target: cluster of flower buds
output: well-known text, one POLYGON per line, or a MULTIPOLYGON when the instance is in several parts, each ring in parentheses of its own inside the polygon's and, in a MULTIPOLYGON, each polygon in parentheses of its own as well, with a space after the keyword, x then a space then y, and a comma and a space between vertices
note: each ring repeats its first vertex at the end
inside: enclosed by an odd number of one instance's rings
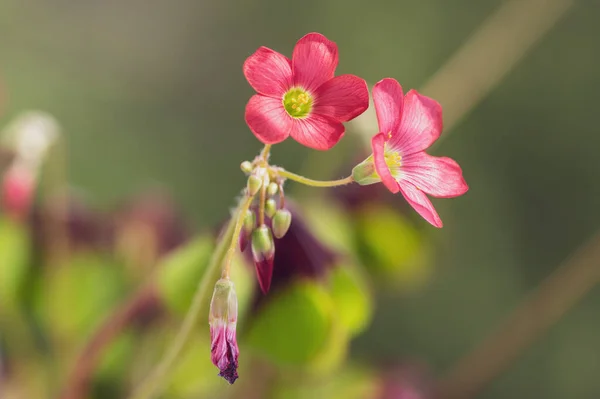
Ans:
POLYGON ((285 208, 285 197, 283 189, 283 179, 276 175, 276 169, 261 167, 259 157, 253 163, 246 161, 241 164, 241 170, 248 174, 248 178, 246 191, 247 195, 255 198, 255 205, 246 211, 242 229, 239 240, 240 250, 244 251, 250 242, 252 255, 260 287, 265 295, 269 290, 273 272, 273 264, 275 252, 274 237, 278 239, 283 238, 290 228, 292 217, 291 212, 285 208))

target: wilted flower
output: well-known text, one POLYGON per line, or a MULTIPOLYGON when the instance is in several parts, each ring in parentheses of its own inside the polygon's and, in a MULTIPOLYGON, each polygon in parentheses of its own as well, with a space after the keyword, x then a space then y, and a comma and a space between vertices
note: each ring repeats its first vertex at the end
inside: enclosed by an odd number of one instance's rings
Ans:
POLYGON ((460 196, 469 189, 463 177, 461 167, 451 158, 431 156, 424 152, 440 136, 442 129, 442 108, 437 102, 411 89, 404 98, 401 86, 396 80, 388 78, 377 83, 373 89, 373 94, 380 132, 372 138, 373 154, 353 169, 354 180, 362 185, 371 184, 381 181, 393 193, 400 191, 409 204, 424 218, 436 227, 442 227, 442 221, 425 193, 435 197, 446 198, 460 196))
POLYGON ((220 279, 216 283, 210 307, 209 319, 211 338, 211 359, 214 365, 218 367, 220 371, 219 375, 232 385, 238 377, 237 373, 239 350, 237 345, 236 336, 237 313, 238 307, 237 298, 233 283, 227 279, 220 279))
POLYGON ((266 47, 261 47, 244 62, 243 70, 247 80, 258 93, 251 98, 246 107, 245 119, 250 128, 260 141, 266 144, 277 144, 290 136, 303 145, 318 150, 327 150, 334 146, 343 136, 345 129, 342 123, 351 120, 365 111, 368 107, 368 90, 364 80, 354 75, 333 76, 338 63, 338 54, 337 45, 319 33, 309 33, 299 40, 294 48, 291 61, 285 56, 266 47))

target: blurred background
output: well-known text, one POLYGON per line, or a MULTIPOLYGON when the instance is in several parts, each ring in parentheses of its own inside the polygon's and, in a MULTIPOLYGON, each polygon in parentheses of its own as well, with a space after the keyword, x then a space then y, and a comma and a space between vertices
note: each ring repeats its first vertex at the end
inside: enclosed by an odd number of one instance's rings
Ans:
MULTIPOLYGON (((405 89, 416 88, 442 102, 447 130, 430 153, 455 158, 462 167, 471 191, 456 200, 433 200, 446 226, 435 230, 402 202, 377 188, 329 190, 286 185, 306 231, 278 246, 278 252, 310 242, 322 250, 324 259, 278 260, 280 269, 309 262, 316 272, 287 275, 270 295, 261 299, 243 257, 238 258, 241 351, 238 383, 229 388, 211 364, 204 315, 191 348, 174 372, 163 398, 251 397, 256 398, 426 398, 434 396, 492 398, 597 398, 600 394, 600 340, 599 240, 592 237, 600 226, 600 134, 595 120, 600 101, 600 2, 583 0, 323 1, 114 1, 92 2, 3 0, 0 4, 0 128, 2 132, 3 210, 0 232, 0 398, 124 398, 149 373, 177 329, 211 252, 218 226, 226 220, 245 181, 239 162, 253 158, 262 147, 244 123, 244 107, 252 92, 241 71, 242 62, 262 44, 290 56, 295 42, 307 32, 319 31, 338 44, 341 60, 336 74, 355 73, 372 84, 384 77, 395 77, 405 89), (567 260, 583 244, 584 259, 567 260), (147 284, 149 275, 157 275, 158 284, 147 284)), ((331 152, 315 153, 290 140, 273 148, 272 162, 315 179, 343 178, 369 152, 364 141, 377 131, 371 114, 359 121, 349 125, 345 138, 331 152)))

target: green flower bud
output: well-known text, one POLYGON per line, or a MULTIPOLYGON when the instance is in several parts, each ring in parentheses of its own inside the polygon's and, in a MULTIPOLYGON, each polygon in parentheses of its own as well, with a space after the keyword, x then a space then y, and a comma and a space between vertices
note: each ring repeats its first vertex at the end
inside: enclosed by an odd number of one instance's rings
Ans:
POLYGON ((352 176, 355 182, 361 185, 368 185, 377 183, 382 181, 377 173, 375 167, 373 160, 373 154, 366 159, 362 162, 354 167, 352 171, 352 176))
POLYGON ((268 185, 267 189, 267 193, 269 196, 273 196, 276 194, 277 194, 279 187, 277 183, 273 182, 272 182, 268 185))
POLYGON ((243 252, 247 246, 253 231, 256 225, 256 221, 255 214, 251 210, 247 210, 245 215, 243 224, 242 229, 239 240, 240 251, 243 252))
POLYGON ((243 172, 248 174, 252 172, 253 168, 252 163, 248 161, 245 161, 241 163, 240 168, 243 172))
POLYGON ((250 175, 247 182, 247 187, 248 195, 253 196, 258 193, 258 192, 261 188, 262 187, 263 179, 255 175, 250 175))
POLYGON ((266 201, 265 206, 265 212, 268 217, 271 218, 274 216, 277 210, 277 205, 275 200, 274 199, 270 199, 266 201))
POLYGON ((275 214, 272 219, 272 228, 274 236, 279 239, 285 236, 290 227, 292 219, 292 213, 286 209, 279 209, 275 214))

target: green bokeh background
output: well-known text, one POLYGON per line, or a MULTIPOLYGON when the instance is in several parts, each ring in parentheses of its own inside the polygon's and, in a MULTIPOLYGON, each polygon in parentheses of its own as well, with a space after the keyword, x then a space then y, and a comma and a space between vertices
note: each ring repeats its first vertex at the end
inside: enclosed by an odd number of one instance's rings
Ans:
MULTIPOLYGON (((69 148, 69 180, 97 206, 106 208, 145 187, 159 185, 171 193, 193 226, 204 229, 223 219, 244 181, 238 163, 255 155, 261 146, 244 124, 244 106, 252 92, 241 71, 242 62, 261 44, 289 55, 296 40, 307 32, 319 31, 338 43, 341 57, 338 73, 355 73, 372 83, 386 76, 397 78, 405 88, 420 88, 502 1, 440 0, 413 1, 307 0, 299 2, 267 0, 243 1, 37 1, 3 0, 0 4, 0 77, 7 96, 3 122, 24 109, 41 109, 52 113, 62 124, 69 148)), ((459 199, 435 201, 446 226, 441 230, 426 230, 434 244, 435 272, 424 289, 405 295, 382 294, 372 328, 355 342, 354 353, 365 359, 380 357, 417 359, 428 363, 434 372, 444 370, 496 326, 533 288, 600 226, 600 137, 597 118, 600 97, 600 2, 580 0, 495 88, 453 129, 452 136, 434 150, 459 161, 471 190, 459 199)), ((599 289, 594 290, 480 395, 484 398, 592 398, 600 396, 599 289)), ((289 140, 274 149, 273 161, 293 170, 310 170, 314 178, 329 178, 340 159, 353 160, 346 144, 316 155, 289 140)))

